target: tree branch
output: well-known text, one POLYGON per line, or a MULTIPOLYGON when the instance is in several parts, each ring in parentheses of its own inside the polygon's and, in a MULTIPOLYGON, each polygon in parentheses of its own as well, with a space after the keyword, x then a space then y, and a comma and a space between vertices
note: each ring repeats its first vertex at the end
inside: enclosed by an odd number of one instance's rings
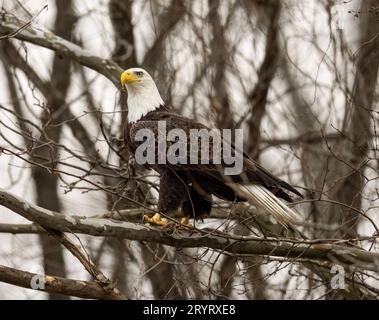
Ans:
POLYGON ((41 234, 46 233, 46 230, 45 230, 39 226, 33 223, 31 224, 15 224, 1 223, 0 226, 0 233, 21 234, 41 234))
POLYGON ((0 282, 3 282, 21 287, 52 293, 56 293, 88 299, 117 299, 117 297, 109 295, 97 282, 93 282, 68 279, 60 277, 36 274, 4 266, 0 266, 0 282), (35 280, 33 279, 38 279, 38 283, 45 285, 37 287, 33 289, 31 285, 35 280))
POLYGON ((95 56, 91 52, 86 50, 75 44, 60 37, 40 26, 32 25, 28 25, 28 23, 19 19, 12 14, 3 12, 4 13, 0 13, 0 37, 12 34, 12 37, 20 40, 29 42, 52 50, 57 52, 63 56, 74 60, 82 65, 94 70, 108 78, 116 87, 120 87, 119 77, 122 71, 121 67, 113 61, 109 59, 105 59, 95 56))
POLYGON ((67 216, 39 207, 0 189, 0 205, 4 206, 21 215, 27 219, 33 221, 46 228, 63 232, 81 233, 96 236, 110 236, 125 239, 165 244, 171 246, 184 248, 205 247, 241 255, 265 255, 296 260, 301 260, 305 259, 323 261, 333 264, 339 263, 343 265, 379 272, 379 254, 352 247, 335 244, 331 241, 324 243, 317 243, 310 241, 254 237, 248 236, 231 236, 214 230, 207 232, 203 230, 185 231, 170 234, 159 228, 151 228, 140 224, 100 218, 92 218, 76 216, 67 216))
POLYGON ((110 279, 108 279, 82 249, 73 243, 61 230, 47 229, 48 233, 52 236, 64 246, 74 256, 75 256, 88 272, 102 287, 107 294, 114 299, 126 299, 126 297, 121 293, 119 289, 115 287, 110 279))

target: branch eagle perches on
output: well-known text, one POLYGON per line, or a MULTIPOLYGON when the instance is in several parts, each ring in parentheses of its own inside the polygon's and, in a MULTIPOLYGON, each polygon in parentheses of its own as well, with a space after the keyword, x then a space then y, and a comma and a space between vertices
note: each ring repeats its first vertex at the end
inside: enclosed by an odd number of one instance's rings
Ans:
POLYGON ((233 236, 212 230, 206 230, 184 231, 179 234, 170 234, 162 230, 145 226, 137 223, 100 218, 94 218, 79 216, 68 216, 39 207, 0 189, 0 205, 5 207, 19 214, 25 218, 43 227, 61 232, 68 232, 85 234, 95 236, 102 236, 164 244, 175 247, 187 248, 204 247, 222 251, 228 253, 240 255, 261 255, 284 258, 289 260, 302 262, 304 259, 333 264, 337 263, 365 270, 379 272, 379 254, 359 249, 355 247, 338 245, 331 242, 323 243, 286 239, 264 238, 249 236, 233 236))

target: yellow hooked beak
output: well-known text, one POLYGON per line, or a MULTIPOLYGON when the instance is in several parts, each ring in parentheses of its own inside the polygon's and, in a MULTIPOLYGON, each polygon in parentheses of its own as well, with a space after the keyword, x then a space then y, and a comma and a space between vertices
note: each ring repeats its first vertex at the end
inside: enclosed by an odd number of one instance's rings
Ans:
POLYGON ((121 85, 124 86, 126 84, 136 82, 140 82, 141 80, 135 75, 131 72, 127 70, 123 72, 122 72, 120 80, 121 81, 121 85))

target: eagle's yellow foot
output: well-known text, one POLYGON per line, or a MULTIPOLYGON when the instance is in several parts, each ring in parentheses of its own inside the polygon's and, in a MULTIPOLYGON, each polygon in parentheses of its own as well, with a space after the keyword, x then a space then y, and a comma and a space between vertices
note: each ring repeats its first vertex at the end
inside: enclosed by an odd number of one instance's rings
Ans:
POLYGON ((189 217, 182 217, 180 221, 180 226, 179 226, 180 228, 189 229, 193 228, 193 227, 189 222, 189 217))
POLYGON ((165 226, 165 225, 169 224, 169 221, 165 220, 167 219, 162 219, 160 214, 159 213, 155 213, 153 217, 150 218, 148 215, 144 215, 143 218, 144 222, 152 224, 161 226, 165 226))

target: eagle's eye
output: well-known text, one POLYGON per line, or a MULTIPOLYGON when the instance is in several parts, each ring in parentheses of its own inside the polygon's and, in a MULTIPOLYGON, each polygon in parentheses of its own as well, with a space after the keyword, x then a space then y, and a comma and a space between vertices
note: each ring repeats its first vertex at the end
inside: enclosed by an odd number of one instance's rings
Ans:
POLYGON ((143 76, 143 72, 141 71, 136 71, 135 74, 136 75, 139 77, 142 77, 143 76))

